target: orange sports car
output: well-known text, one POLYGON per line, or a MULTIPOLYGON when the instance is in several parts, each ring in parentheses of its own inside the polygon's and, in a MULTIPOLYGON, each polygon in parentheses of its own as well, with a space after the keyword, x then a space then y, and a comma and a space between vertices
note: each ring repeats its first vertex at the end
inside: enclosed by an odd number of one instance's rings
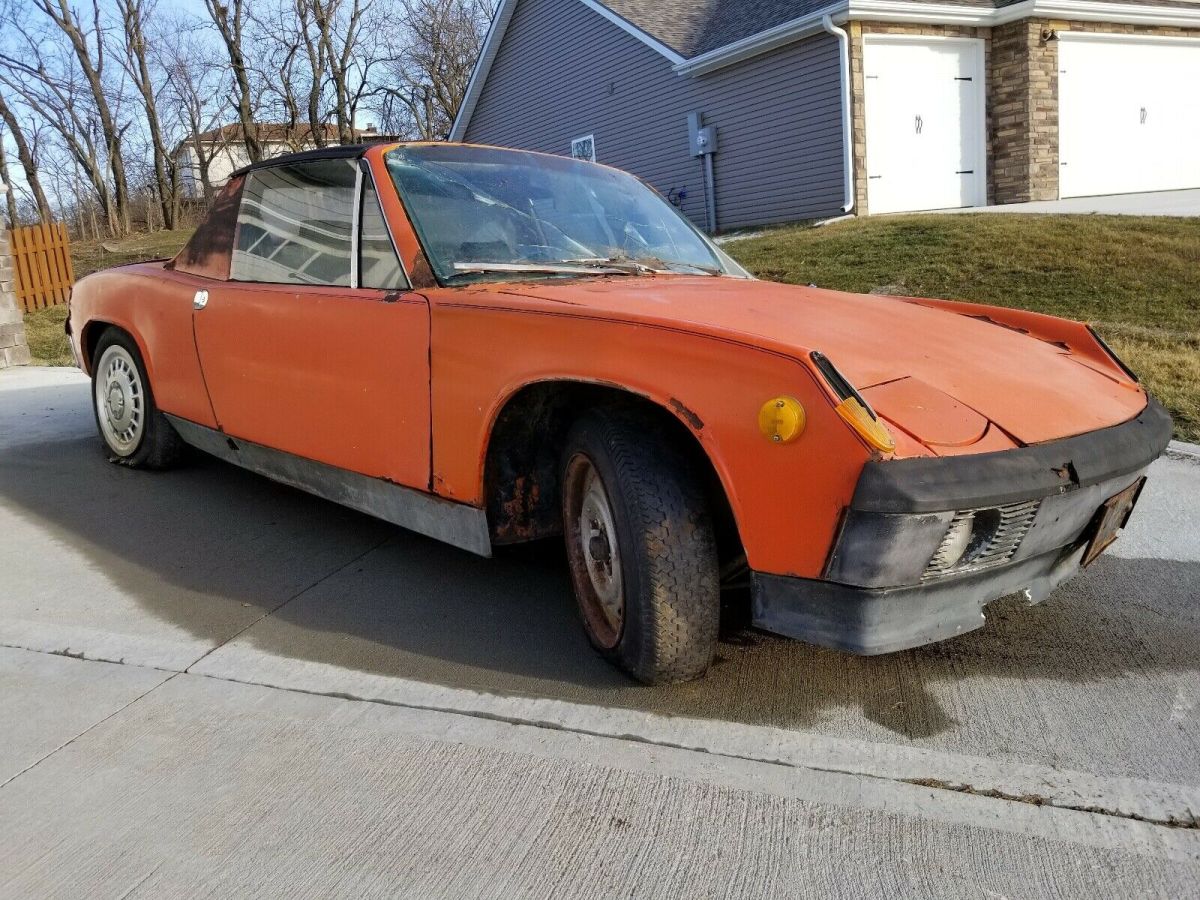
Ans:
POLYGON ((615 168, 549 155, 445 142, 332 148, 259 162, 235 174, 179 256, 91 274, 75 287, 67 326, 80 366, 91 374, 96 421, 111 460, 134 467, 166 468, 187 444, 275 479, 485 556, 499 545, 563 535, 584 629, 598 651, 645 683, 699 677, 714 658, 723 596, 746 596, 755 627, 859 654, 884 653, 944 639, 983 625, 985 604, 1019 590, 1035 603, 1101 553, 1131 514, 1148 467, 1170 440, 1171 420, 1097 335, 1084 325, 1038 314, 958 302, 859 295, 756 281, 649 187, 615 168))

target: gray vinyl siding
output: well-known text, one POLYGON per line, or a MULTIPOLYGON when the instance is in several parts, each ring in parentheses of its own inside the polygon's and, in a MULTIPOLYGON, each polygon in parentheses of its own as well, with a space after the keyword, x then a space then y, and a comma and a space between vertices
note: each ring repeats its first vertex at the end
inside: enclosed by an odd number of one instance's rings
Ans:
POLYGON ((465 141, 568 154, 572 138, 594 133, 598 161, 634 172, 663 193, 686 188, 683 211, 700 225, 704 222, 702 161, 689 155, 687 113, 700 110, 718 130, 718 151, 714 158, 718 225, 721 230, 831 216, 840 212, 843 195, 843 173, 838 46, 834 37, 823 34, 698 78, 674 74, 669 61, 576 0, 519 0, 465 133, 465 141))

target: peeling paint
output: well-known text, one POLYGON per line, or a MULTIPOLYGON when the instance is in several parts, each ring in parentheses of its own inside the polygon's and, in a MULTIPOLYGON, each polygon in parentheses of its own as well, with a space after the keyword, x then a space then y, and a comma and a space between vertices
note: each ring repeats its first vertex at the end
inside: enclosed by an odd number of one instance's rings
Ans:
POLYGON ((677 398, 671 397, 668 404, 695 430, 700 431, 704 426, 704 422, 700 417, 677 398))

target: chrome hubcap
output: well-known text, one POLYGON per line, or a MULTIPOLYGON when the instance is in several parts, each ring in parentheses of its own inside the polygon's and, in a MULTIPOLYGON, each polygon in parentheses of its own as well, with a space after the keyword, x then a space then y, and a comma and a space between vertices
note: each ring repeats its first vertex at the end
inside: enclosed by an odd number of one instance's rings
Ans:
POLYGON ((97 368, 96 389, 96 404, 101 430, 110 448, 120 456, 132 455, 139 444, 144 425, 145 403, 144 390, 136 365, 128 352, 120 346, 111 346, 103 354, 97 368))
POLYGON ((602 614, 614 631, 620 632, 624 611, 622 571, 611 504, 597 472, 589 465, 584 480, 578 532, 583 557, 585 561, 588 575, 602 614))

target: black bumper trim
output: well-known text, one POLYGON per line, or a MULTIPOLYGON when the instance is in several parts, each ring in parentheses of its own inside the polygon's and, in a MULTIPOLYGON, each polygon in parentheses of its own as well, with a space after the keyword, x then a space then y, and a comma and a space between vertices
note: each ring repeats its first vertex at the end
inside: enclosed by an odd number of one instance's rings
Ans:
POLYGON ((884 654, 936 642, 979 628, 985 623, 983 608, 996 599, 1026 589, 1031 603, 1041 602, 1054 588, 1077 573, 1085 547, 1080 545, 948 581, 900 588, 868 589, 824 581, 753 572, 753 626, 781 635, 860 655, 884 654))
POLYGON ((1138 471, 1158 457, 1166 449, 1172 434, 1171 418, 1157 401, 1150 397, 1144 411, 1129 422, 1077 436, 1021 448, 962 456, 872 461, 864 465, 850 506, 855 510, 883 513, 917 513, 1000 505, 1052 495, 1138 471))

